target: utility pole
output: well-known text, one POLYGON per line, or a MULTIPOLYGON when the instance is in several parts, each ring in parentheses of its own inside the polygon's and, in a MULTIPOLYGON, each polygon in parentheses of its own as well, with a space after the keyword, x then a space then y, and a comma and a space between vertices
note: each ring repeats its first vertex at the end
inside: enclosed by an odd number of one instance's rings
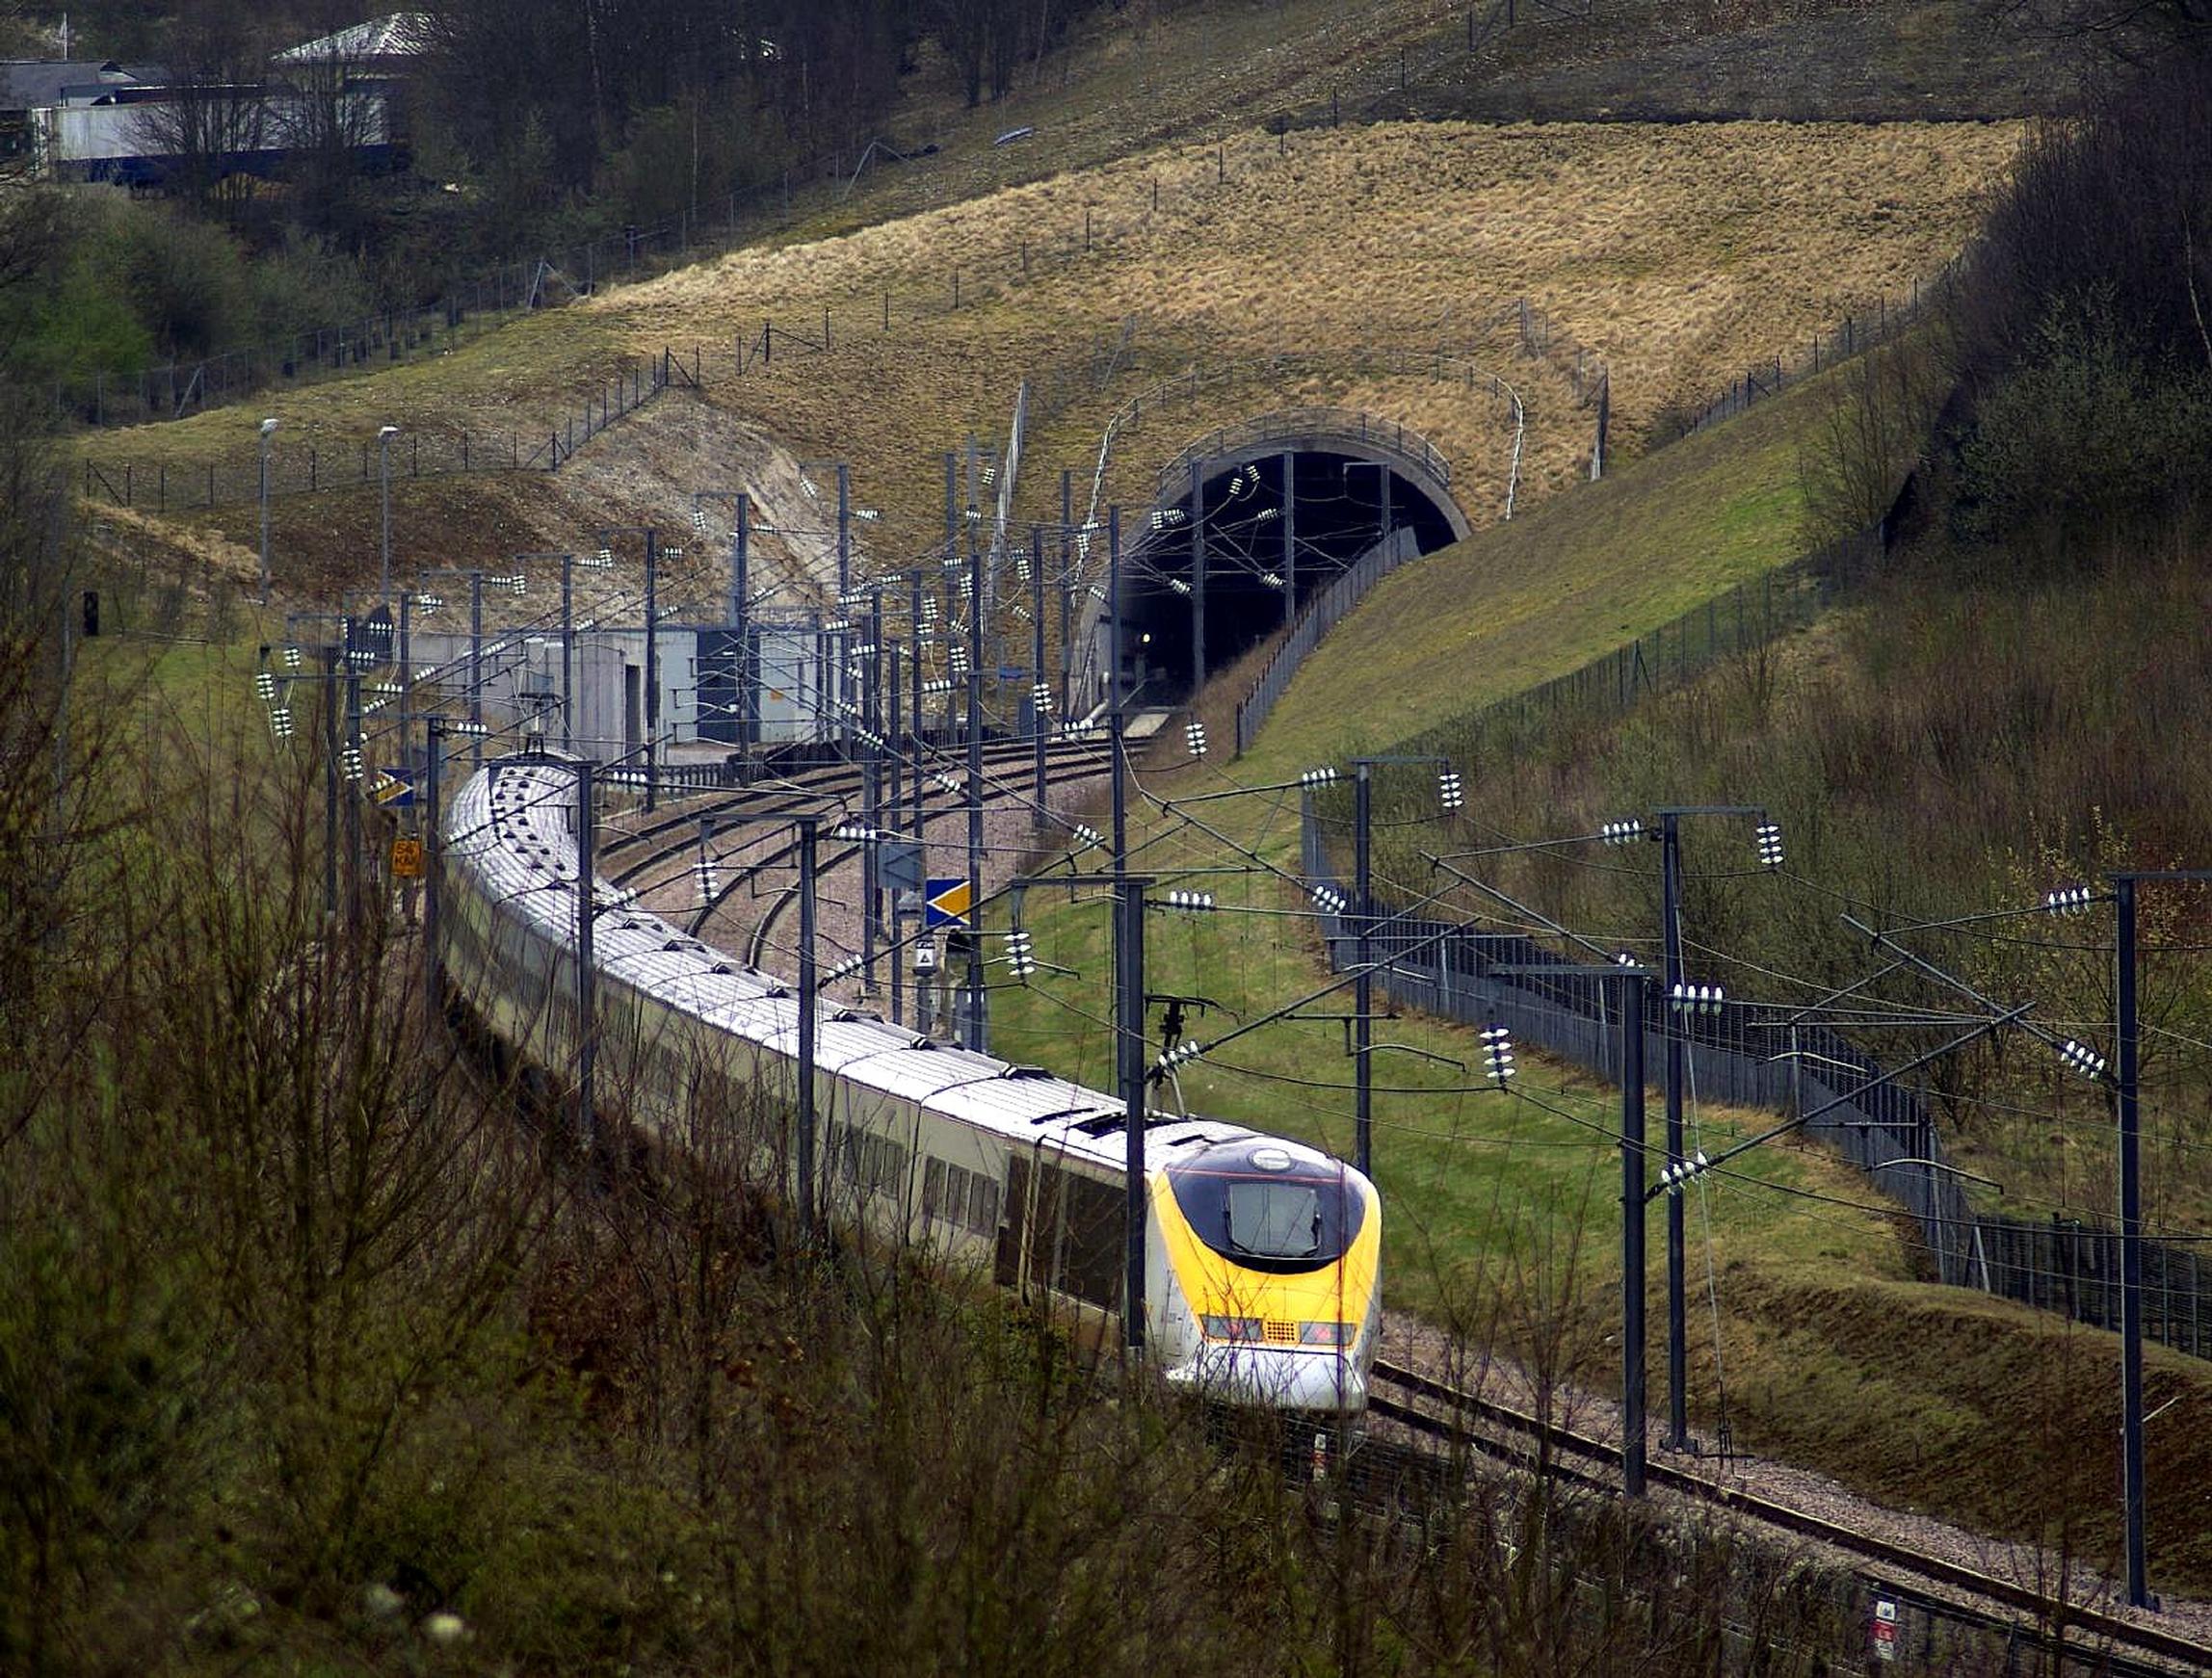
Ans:
POLYGON ((1296 453, 1285 450, 1282 455, 1281 564, 1284 586, 1283 625, 1287 629, 1295 620, 1297 592, 1296 570, 1296 453))
POLYGON ((1202 512, 1204 460, 1195 459, 1190 466, 1189 517, 1191 528, 1191 628, 1193 647, 1194 697, 1204 688, 1207 678, 1207 662, 1205 637, 1206 553, 1202 512))
MULTIPOLYGON (((904 969, 897 947, 902 941, 905 921, 894 893, 890 918, 891 942, 894 947, 889 962, 889 1003, 892 1024, 903 1024, 904 969)), ((886 691, 888 705, 887 740, 903 744, 901 649, 895 642, 884 648, 888 663, 886 691)), ((900 782, 897 756, 890 763, 890 813, 883 826, 895 833, 899 826, 900 805, 900 782)))
POLYGON ((1125 1108, 1125 1265, 1123 1323, 1125 1345, 1132 1353, 1141 1353, 1146 1342, 1145 1306, 1146 1296, 1145 1144, 1146 1111, 1146 1058, 1145 990, 1144 918, 1147 879, 1118 873, 1116 955, 1118 1034, 1117 1044, 1119 1089, 1125 1108))
MULTIPOLYGON (((1670 809, 1660 812, 1662 852, 1663 983, 1669 1000, 1665 1012, 1665 1161, 1670 1167, 1683 1161, 1685 1141, 1683 1113, 1686 1009, 1681 1006, 1683 976, 1680 915, 1681 878, 1679 811, 1670 809)), ((1684 1452, 1690 1449, 1686 1414, 1686 1248, 1685 1195, 1668 1196, 1666 1246, 1667 1279, 1669 1411, 1665 1446, 1670 1451, 1684 1452)))
POLYGON ((985 1047, 984 996, 984 967, 979 912, 983 897, 984 837, 982 710, 983 654, 983 550, 970 534, 969 577, 967 711, 967 825, 969 905, 967 912, 968 949, 966 983, 968 1009, 967 1047, 980 1052, 985 1047))
POLYGON ((470 716, 472 723, 471 764, 481 768, 485 734, 483 720, 483 572, 480 568, 469 571, 470 592, 470 643, 469 683, 470 716))
POLYGON ((595 1091, 596 1027, 594 931, 595 847, 594 765, 587 760, 574 764, 576 797, 575 826, 578 868, 576 905, 577 1130, 586 1162, 594 1158, 596 1142, 595 1091))
POLYGON ((1041 527, 1031 526, 1029 569, 1032 623, 1032 716, 1034 742, 1034 800, 1039 820, 1042 820, 1047 793, 1047 730, 1050 692, 1045 673, 1045 631, 1041 527))
POLYGON ((1127 857, 1125 766, 1125 723, 1123 700, 1120 542, 1119 506, 1108 510, 1108 580, 1109 642, 1108 679, 1113 856, 1116 873, 1125 870, 1127 857))
POLYGON ((1372 1175, 1372 1095, 1371 809, 1373 763, 1363 758, 1355 762, 1355 862, 1356 968, 1354 1008, 1356 1096, 1355 1165, 1363 1175, 1372 1175))
MULTIPOLYGON (((865 666, 865 689, 861 698, 864 725, 862 733, 862 823, 872 835, 882 826, 881 749, 884 722, 882 702, 882 677, 883 666, 882 593, 879 586, 869 590, 868 641, 869 656, 865 666)), ((863 884, 862 942, 863 984, 872 996, 877 988, 876 961, 882 916, 879 847, 873 837, 861 846, 863 884)))
POLYGON ((2121 1242, 2122 1495, 2127 1598, 2132 1607, 2149 1607, 2145 1538, 2146 1472, 2142 1355, 2142 1314, 2139 1064, 2140 1037, 2137 981, 2137 877, 2125 874, 2113 876, 2116 900, 2116 963, 2118 1036, 2120 1222, 2121 1242))
POLYGON ((424 1016, 426 1042, 434 1040, 442 1021, 439 955, 440 875, 443 850, 441 787, 444 762, 445 735, 443 720, 434 714, 426 719, 426 761, 425 860, 423 908, 423 949, 424 1016))
POLYGON ((800 969, 798 1038, 797 1167, 802 1240, 811 1245, 815 1232, 815 1082, 817 990, 816 928, 816 852, 819 823, 815 816, 799 817, 800 969))
POLYGON ((736 645, 737 734, 741 746, 752 744, 755 699, 750 621, 750 602, 749 573, 750 521, 750 495, 741 491, 736 496, 736 514, 731 556, 731 620, 736 645))
POLYGON ((645 529, 645 811, 650 814, 657 806, 659 773, 660 681, 657 650, 658 631, 657 587, 657 530, 649 525, 645 529))
POLYGON ((324 864, 326 923, 334 923, 337 912, 338 798, 339 764, 339 694, 338 683, 346 620, 341 619, 341 642, 326 645, 323 702, 326 813, 324 864))
POLYGON ((1621 1033, 1622 1300, 1623 1405, 1622 1466, 1624 1497, 1639 1498, 1645 1494, 1646 1459, 1646 1396, 1645 1299, 1646 1280, 1645 1220, 1646 1207, 1644 1026, 1648 975, 1642 969, 1619 970, 1621 1033))

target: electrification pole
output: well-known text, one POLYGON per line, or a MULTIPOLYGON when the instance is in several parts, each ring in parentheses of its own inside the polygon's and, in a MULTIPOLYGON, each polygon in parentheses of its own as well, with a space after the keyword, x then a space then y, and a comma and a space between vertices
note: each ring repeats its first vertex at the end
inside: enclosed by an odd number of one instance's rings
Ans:
POLYGON ((561 590, 562 704, 563 723, 562 740, 565 752, 573 752, 575 701, 573 643, 573 553, 563 553, 562 558, 561 590))
POLYGON ((967 730, 968 952, 966 981, 968 1010, 967 1047, 981 1052, 985 1045, 984 1002, 984 966, 979 911, 983 897, 984 835, 982 715, 983 649, 983 549, 970 536, 969 562, 967 730))
POLYGON ((750 609, 749 570, 750 528, 750 495, 740 492, 736 498, 736 516, 731 554, 731 619, 736 644, 737 733, 740 747, 750 745, 754 739, 755 681, 751 656, 750 609))
POLYGON ((1191 463, 1189 485, 1191 536, 1191 630, 1193 645, 1194 697, 1204 688, 1207 678, 1206 630, 1205 617, 1206 573, 1205 539, 1202 513, 1204 461, 1195 459, 1191 463))
POLYGON ((649 525, 645 531, 645 811, 650 814, 657 806, 659 773, 660 687, 658 654, 657 563, 657 530, 649 525))
MULTIPOLYGON (((1664 1070, 1666 1164, 1671 1167, 1683 1161, 1685 1140, 1683 1112, 1686 1009, 1682 1006, 1683 972, 1680 914, 1681 878, 1679 811, 1661 811, 1663 982, 1666 991, 1664 1070)), ((1678 1453, 1689 1449, 1686 1413, 1686 1252, 1685 1195, 1668 1196, 1666 1237, 1669 1408, 1665 1447, 1678 1453)))
POLYGON ((594 1157, 596 1140, 595 1092, 596 1032, 594 930, 595 855, 594 765, 588 760, 574 764, 576 806, 574 815, 577 859, 575 1005, 577 1023, 576 1058, 578 1136, 587 1163, 594 1157))
POLYGON ((483 720, 483 573, 480 568, 469 571, 470 594, 470 644, 469 682, 470 717, 472 724, 471 764, 480 767, 483 760, 485 731, 483 720))
MULTIPOLYGON (((339 760, 339 695, 338 681, 343 645, 331 644, 325 647, 325 674, 323 701, 326 815, 324 864, 326 920, 334 922, 337 910, 338 793, 339 760)), ((341 620, 341 641, 346 621, 341 620)))
MULTIPOLYGON (((890 916, 891 941, 894 947, 889 962, 889 1014, 894 1025, 903 1023, 904 974, 898 948, 904 931, 904 919, 894 893, 890 916)), ((903 745, 901 648, 895 642, 884 648, 887 659, 886 692, 888 708, 887 740, 903 745)), ((900 827, 901 793, 898 760, 894 754, 890 764, 889 812, 883 825, 894 834, 900 827)))
POLYGON ((1032 718, 1034 741, 1034 798, 1039 819, 1042 820, 1047 791, 1047 730, 1049 689, 1045 674, 1045 631, 1041 528, 1032 525, 1030 548, 1030 587, 1032 621, 1032 718))
POLYGON ((434 1040, 442 1022, 439 957, 440 873, 443 853, 442 781, 445 748, 444 720, 434 715, 426 718, 425 793, 426 797, 424 894, 423 899, 423 964, 426 1040, 434 1040))
POLYGON ((1623 1430, 1622 1439, 1623 1494, 1633 1498, 1643 1497, 1646 1487, 1646 1393, 1645 1298, 1646 1291, 1645 1022, 1648 975, 1643 969, 1620 969, 1621 1075, 1623 1430))
POLYGON ((1125 1156, 1125 1265, 1123 1324, 1125 1345, 1133 1352, 1141 1352, 1146 1343, 1145 1304, 1146 1297, 1145 1145, 1146 1111, 1146 1055, 1145 991, 1144 919, 1147 879, 1118 874, 1116 949, 1118 1035, 1117 1043, 1119 1090, 1124 1104, 1125 1156))
POLYGON ((1355 763, 1355 857, 1356 973, 1354 1005, 1356 1100, 1355 1165, 1364 1176, 1372 1173, 1372 1109, 1371 838, 1372 762, 1362 759, 1355 763))
POLYGON ((2137 978, 2137 878, 2133 875, 2113 876, 2116 902, 2116 968, 2118 1037, 2120 1217, 2121 1244, 2122 1489, 2127 1599, 2135 1607, 2149 1607, 2145 1542, 2145 1462, 2142 1331, 2139 1050, 2140 1046, 2137 978))
POLYGON ((815 1090, 816 1025, 818 981, 816 951, 816 852, 819 823, 814 816, 798 817, 799 837, 800 955, 797 1119, 797 1169, 802 1239, 811 1245, 815 1231, 815 1090))
POLYGON ((1126 868, 1127 855, 1125 769, 1125 723, 1123 704, 1120 536, 1118 505, 1108 509, 1108 600, 1109 624, 1108 695, 1111 769, 1112 830, 1114 866, 1118 874, 1126 868))
MULTIPOLYGON (((882 704, 882 676, 883 665, 882 597, 880 586, 869 590, 868 641, 869 655, 864 668, 865 689, 861 696, 864 724, 862 739, 862 823, 873 835, 882 824, 881 751, 884 722, 882 704)), ((872 838, 862 844, 863 905, 862 923, 863 985, 872 996, 877 986, 876 965, 882 912, 878 846, 872 838)))

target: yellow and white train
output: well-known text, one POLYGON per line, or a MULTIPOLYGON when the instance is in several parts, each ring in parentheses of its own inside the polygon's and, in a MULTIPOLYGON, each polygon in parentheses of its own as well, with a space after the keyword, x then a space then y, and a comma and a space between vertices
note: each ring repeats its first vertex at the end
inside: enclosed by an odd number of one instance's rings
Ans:
MULTIPOLYGON (((818 1001, 815 1063, 820 1203, 874 1236, 920 1247, 1032 1300, 1066 1308, 1093 1332, 1116 1332, 1124 1301, 1125 1110, 1115 1096, 935 1040, 837 1003, 818 1001)), ((1158 1114, 1146 1126, 1146 1349, 1168 1378, 1230 1403, 1337 1417, 1362 1411, 1380 1326, 1382 1206, 1374 1186, 1356 1170, 1305 1145, 1204 1117, 1158 1114)), ((750 1168, 792 1193, 799 997, 784 980, 740 965, 594 880, 593 944, 600 1081, 629 1123, 663 1145, 688 1145, 701 1114, 748 1114, 750 1168)), ((468 779, 445 815, 436 949, 449 997, 514 1056, 552 1076, 574 1064, 577 857, 572 823, 576 776, 564 765, 538 758, 493 762, 468 779)))

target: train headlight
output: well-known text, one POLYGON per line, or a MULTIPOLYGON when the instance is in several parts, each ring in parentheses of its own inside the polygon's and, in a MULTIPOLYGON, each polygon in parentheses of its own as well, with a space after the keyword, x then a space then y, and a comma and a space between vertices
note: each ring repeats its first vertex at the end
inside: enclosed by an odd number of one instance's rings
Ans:
POLYGON ((1342 1322, 1308 1322, 1301 1324, 1300 1337, 1301 1343, 1307 1346, 1343 1347, 1351 1344, 1356 1332, 1356 1324, 1342 1322))
POLYGON ((1238 1342, 1257 1342, 1264 1339, 1264 1324, 1262 1320, 1254 1318, 1240 1318, 1207 1315, 1200 1319, 1204 1334, 1209 1339, 1238 1342))

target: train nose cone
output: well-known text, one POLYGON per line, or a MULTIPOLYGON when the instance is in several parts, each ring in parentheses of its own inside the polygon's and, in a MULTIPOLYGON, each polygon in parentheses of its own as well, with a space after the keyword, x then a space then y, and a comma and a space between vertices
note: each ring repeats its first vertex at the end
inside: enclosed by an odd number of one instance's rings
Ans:
POLYGON ((1364 1374, 1351 1356, 1340 1353, 1209 1345, 1186 1367, 1171 1374, 1170 1379, 1197 1387, 1209 1398, 1235 1404, 1335 1414, 1357 1413, 1365 1408, 1367 1397, 1364 1374))

